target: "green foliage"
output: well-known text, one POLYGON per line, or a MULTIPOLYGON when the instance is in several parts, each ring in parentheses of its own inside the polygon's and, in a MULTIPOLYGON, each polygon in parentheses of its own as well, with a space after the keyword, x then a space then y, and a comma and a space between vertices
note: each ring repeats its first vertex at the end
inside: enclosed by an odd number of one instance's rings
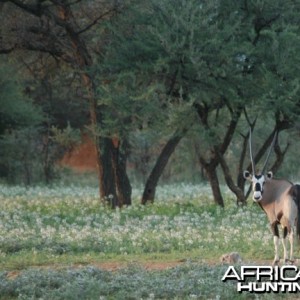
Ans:
POLYGON ((228 106, 232 109, 239 105, 251 106, 256 103, 262 113, 269 111, 272 115, 277 111, 294 113, 297 107, 298 83, 297 84, 299 41, 298 27, 294 18, 297 3, 283 3, 276 1, 269 1, 268 5, 262 5, 258 2, 245 3, 238 1, 203 1, 201 5, 196 1, 163 1, 152 1, 146 4, 138 2, 114 21, 113 36, 106 62, 109 68, 111 79, 118 86, 126 77, 130 83, 138 89, 146 90, 158 84, 164 85, 165 97, 173 96, 172 105, 163 111, 167 116, 177 105, 188 104, 192 101, 208 107, 212 110, 228 106))
MULTIPOLYGON (((299 119, 299 62, 300 38, 298 22, 299 18, 299 1, 239 1, 235 0, 213 1, 158 0, 140 1, 123 1, 117 13, 109 15, 93 24, 96 15, 87 13, 91 8, 98 7, 98 2, 91 6, 89 2, 72 3, 74 22, 83 28, 89 18, 91 25, 82 36, 82 41, 94 63, 87 70, 93 82, 98 103, 99 127, 97 133, 101 136, 125 138, 132 137, 131 160, 140 164, 136 177, 145 179, 158 154, 162 144, 173 131, 190 128, 187 145, 192 145, 196 136, 199 151, 208 160, 212 158, 214 148, 222 141, 231 118, 239 118, 236 112, 242 108, 246 109, 252 121, 257 116, 262 120, 258 127, 258 140, 265 135, 265 131, 273 128, 275 117, 293 127, 299 119), (201 122, 195 110, 196 104, 202 113, 201 122), (145 164, 143 160, 146 155, 152 156, 145 164), (151 138, 157 132, 162 134, 157 138, 151 138), (151 144, 156 144, 150 149, 151 144)), ((0 135, 9 130, 33 126, 41 122, 41 109, 46 117, 43 124, 43 133, 51 131, 52 142, 61 144, 69 148, 78 140, 69 129, 82 129, 87 124, 89 115, 86 90, 77 71, 69 63, 76 60, 67 45, 65 37, 56 34, 57 27, 51 25, 51 37, 57 37, 60 43, 53 43, 52 55, 60 55, 65 64, 46 53, 21 52, 22 59, 30 68, 18 69, 19 77, 6 60, 1 64, 0 79, 0 135), (38 108, 24 95, 23 90, 42 108, 38 108)), ((195 147, 182 146, 165 176, 190 173, 190 160, 196 163, 195 147)), ((232 142, 226 153, 228 165, 235 166, 241 153, 240 131, 244 134, 249 127, 245 118, 241 118, 232 142)), ((31 26, 22 26, 27 17, 25 12, 7 4, 5 12, 11 17, 5 23, 9 25, 15 13, 20 13, 18 20, 18 34, 25 32, 25 36, 36 37, 36 33, 30 32, 31 26)), ((6 150, 8 161, 12 161, 12 152, 18 160, 23 154, 12 147, 12 137, 7 137, 6 150)), ((44 26, 41 35, 33 44, 47 46, 50 40, 44 37, 44 26)), ((31 147, 32 160, 36 159, 36 147, 31 147)), ((13 170, 22 170, 19 160, 13 170)), ((295 172, 295 160, 288 158, 295 172)), ((40 134, 40 148, 45 135, 40 134)), ((32 24, 39 19, 32 17, 32 24)), ((20 142, 15 138, 15 147, 20 142)), ((101 3, 105 9, 107 3, 101 3)), ((12 40, 19 38, 12 35, 12 40)), ((17 55, 11 57, 18 60, 17 55)), ((2 155, 2 161, 7 159, 2 155)), ((290 139, 297 146, 294 139, 290 139)), ((288 166, 284 172, 288 173, 288 166)))
MULTIPOLYGON (((224 137, 230 121, 239 118, 238 112, 242 107, 246 109, 252 121, 256 117, 261 119, 264 127, 273 127, 275 117, 291 126, 296 123, 299 117, 299 85, 297 77, 299 72, 298 54, 300 45, 299 32, 296 19, 296 9, 299 5, 298 1, 292 2, 269 1, 263 4, 256 1, 245 2, 228 0, 224 1, 202 1, 200 6, 198 1, 153 1, 146 2, 133 1, 123 13, 111 20, 107 27, 108 41, 105 55, 101 56, 95 71, 100 82, 99 86, 100 104, 106 104, 110 109, 104 121, 109 133, 115 132, 133 131, 136 127, 151 130, 160 130, 165 135, 178 128, 189 128, 193 132, 190 136, 197 137, 200 152, 209 159, 214 147, 220 144, 224 137), (202 115, 201 123, 196 117, 195 106, 197 104, 202 115)), ((237 147, 240 137, 236 132, 235 138, 228 152, 235 151, 234 157, 239 159, 241 147, 237 147)), ((239 121, 239 130, 243 132, 250 126, 243 119, 239 121)), ((230 159, 229 164, 234 164, 230 159)))
POLYGON ((26 185, 32 185, 30 184, 45 182, 56 177, 56 171, 53 163, 58 156, 59 149, 54 143, 41 143, 42 137, 42 132, 41 128, 35 127, 26 127, 18 130, 14 130, 2 136, 0 140, 0 146, 1 176, 5 178, 10 184, 18 184, 22 183, 26 185))
POLYGON ((58 65, 54 62, 43 57, 40 63, 38 62, 32 66, 32 70, 33 76, 26 78, 26 90, 28 95, 33 99, 35 103, 41 107, 46 118, 44 125, 45 131, 50 129, 53 126, 60 130, 63 130, 69 126, 75 129, 81 129, 88 124, 88 120, 89 113, 88 106, 88 102, 85 98, 85 89, 81 87, 81 83, 80 78, 73 69, 63 65, 58 65))
POLYGON ((56 69, 52 64, 46 72, 42 72, 38 63, 31 68, 35 78, 29 77, 24 78, 27 73, 22 69, 16 74, 14 65, 4 60, 0 73, 0 147, 0 176, 12 184, 25 183, 26 185, 43 182, 49 183, 58 176, 56 164, 65 151, 69 150, 80 141, 80 130, 86 122, 86 106, 76 97, 75 93, 70 93, 72 85, 78 84, 75 79, 65 78, 70 75, 71 69, 66 70, 62 68, 60 74, 55 74, 56 69))
POLYGON ((58 127, 52 126, 51 129, 51 135, 52 133, 51 139, 62 147, 67 150, 71 150, 74 146, 80 143, 81 139, 80 131, 79 129, 75 129, 70 126, 70 123, 68 123, 67 127, 63 129, 59 129, 58 127))
POLYGON ((24 95, 23 88, 24 88, 21 79, 17 77, 13 66, 7 65, 1 62, 0 73, 0 135, 3 135, 7 129, 20 128, 37 125, 40 124, 43 119, 42 112, 39 107, 35 106, 29 98, 24 95))
POLYGON ((22 77, 17 74, 14 66, 1 61, 0 76, 0 176, 5 178, 12 183, 23 182, 29 185, 38 178, 42 173, 38 171, 41 167, 39 152, 41 148, 38 141, 40 137, 38 126, 44 121, 43 113, 39 106, 35 105, 31 99, 25 95, 22 77))

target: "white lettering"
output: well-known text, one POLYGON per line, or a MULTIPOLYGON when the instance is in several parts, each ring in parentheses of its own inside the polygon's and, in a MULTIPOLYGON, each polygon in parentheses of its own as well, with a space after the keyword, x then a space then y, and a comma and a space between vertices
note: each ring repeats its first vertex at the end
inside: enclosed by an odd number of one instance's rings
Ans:
POLYGON ((299 280, 300 278, 300 272, 299 270, 296 276, 296 279, 299 280))
POLYGON ((278 287, 277 282, 266 282, 264 283, 265 285, 264 292, 265 292, 269 293, 271 290, 276 293, 277 291, 278 293, 278 287))
POLYGON ((238 282, 237 285, 237 290, 240 294, 241 293, 244 291, 249 291, 251 292, 253 288, 253 282, 244 283, 240 282, 238 282))
POLYGON ((277 281, 279 281, 280 277, 279 266, 277 265, 278 266, 274 266, 273 269, 274 275, 274 279, 272 280, 277 281))
POLYGON ((246 283, 238 282, 237 285, 237 292, 242 293, 242 292, 259 293, 269 293, 273 292, 275 293, 284 292, 295 293, 300 291, 300 284, 296 282, 250 282, 246 283))
POLYGON ((293 291, 291 292, 295 293, 300 291, 300 284, 297 282, 293 282, 293 291))
POLYGON ((297 280, 297 276, 293 277, 287 277, 288 274, 286 274, 288 270, 289 271, 294 271, 296 274, 298 269, 296 266, 282 266, 280 270, 280 280, 287 282, 293 281, 297 280))
POLYGON ((263 279, 261 278, 267 277, 266 280, 274 281, 274 272, 273 267, 269 266, 262 266, 257 269, 256 278, 257 281, 261 281, 263 279))
POLYGON ((245 281, 245 278, 250 277, 255 277, 256 275, 256 271, 261 267, 257 266, 241 266, 241 280, 244 281, 245 281))
POLYGON ((300 292, 300 283, 296 282, 300 279, 300 270, 295 266, 284 266, 280 267, 276 266, 275 267, 267 266, 240 266, 240 273, 236 270, 234 266, 229 266, 222 279, 223 283, 229 280, 237 280, 237 292, 242 293, 242 292, 259 293, 277 293, 281 292, 286 293, 295 293, 300 292))
POLYGON ((227 281, 225 280, 234 280, 234 279, 239 281, 241 280, 239 276, 234 267, 235 266, 229 266, 229 267, 222 278, 222 281, 225 282, 227 281), (232 273, 234 274, 229 274, 232 273))
POLYGON ((285 292, 287 291, 290 292, 292 291, 292 283, 290 282, 280 282, 279 281, 278 286, 282 287, 280 288, 282 289, 278 291, 285 292))

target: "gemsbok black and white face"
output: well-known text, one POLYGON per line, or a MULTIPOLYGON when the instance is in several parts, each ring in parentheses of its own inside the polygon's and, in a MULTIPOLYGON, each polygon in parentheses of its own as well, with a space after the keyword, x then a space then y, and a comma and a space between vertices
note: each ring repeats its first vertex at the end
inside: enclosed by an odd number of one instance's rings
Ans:
POLYGON ((271 151, 274 146, 277 136, 277 132, 275 132, 269 151, 268 151, 266 160, 262 169, 262 172, 259 174, 255 174, 255 165, 252 153, 252 139, 251 128, 250 131, 249 141, 250 157, 252 166, 252 170, 253 174, 251 174, 247 169, 243 174, 245 179, 251 182, 253 194, 252 197, 255 202, 258 202, 262 200, 264 191, 264 186, 267 180, 271 180, 273 178, 273 174, 270 170, 265 176, 265 172, 266 168, 270 155, 271 151))
POLYGON ((244 171, 244 178, 249 181, 251 182, 252 186, 253 196, 252 194, 253 201, 257 202, 261 201, 263 197, 264 187, 265 184, 267 180, 271 180, 273 176, 273 174, 271 171, 269 172, 265 175, 261 174, 257 175, 253 175, 248 171, 244 171))

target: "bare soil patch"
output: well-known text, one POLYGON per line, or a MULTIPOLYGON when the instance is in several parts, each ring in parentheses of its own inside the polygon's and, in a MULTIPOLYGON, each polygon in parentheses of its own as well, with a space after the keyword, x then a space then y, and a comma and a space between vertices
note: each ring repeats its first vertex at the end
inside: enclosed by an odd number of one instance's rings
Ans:
MULTIPOLYGON (((148 270, 155 270, 160 271, 176 267, 184 263, 183 261, 177 260, 179 261, 156 262, 129 262, 131 263, 126 262, 122 263, 123 262, 112 262, 114 261, 106 262, 92 262, 88 264, 82 264, 64 265, 54 264, 40 265, 36 265, 28 267, 29 269, 32 268, 41 269, 48 270, 46 269, 53 270, 61 270, 69 268, 79 269, 88 266, 92 266, 104 270, 111 271, 111 272, 126 268, 132 265, 139 266, 148 270)), ((23 270, 15 270, 13 271, 9 271, 6 275, 8 279, 13 280, 21 274, 23 270)))
POLYGON ((93 266, 97 267, 97 268, 106 270, 110 271, 114 271, 120 269, 125 268, 132 264, 143 267, 147 270, 165 270, 171 268, 173 268, 179 265, 183 264, 183 262, 181 261, 170 261, 168 262, 151 262, 137 263, 133 263, 127 264, 129 263, 111 262, 106 262, 93 264, 93 266))
MULTIPOLYGON (((150 271, 161 271, 177 267, 185 263, 185 260, 177 260, 173 261, 158 262, 156 261, 138 262, 133 261, 131 262, 121 262, 117 261, 99 262, 92 262, 88 264, 80 264, 64 265, 56 264, 38 265, 34 265, 27 268, 32 268, 50 270, 60 270, 72 268, 77 269, 84 268, 88 266, 93 266, 93 267, 112 272, 127 268, 133 265, 138 266, 150 271)), ((272 260, 256 260, 254 261, 243 261, 241 265, 272 265, 272 260)), ((13 280, 21 274, 23 270, 15 270, 7 272, 7 279, 13 280)), ((223 264, 218 260, 203 260, 198 262, 212 267, 223 264)))

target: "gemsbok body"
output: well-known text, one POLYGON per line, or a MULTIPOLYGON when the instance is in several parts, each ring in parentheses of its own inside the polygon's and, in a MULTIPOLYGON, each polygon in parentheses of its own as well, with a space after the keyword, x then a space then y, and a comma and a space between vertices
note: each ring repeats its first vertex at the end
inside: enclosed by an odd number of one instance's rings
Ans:
POLYGON ((281 225, 283 232, 282 242, 284 251, 283 255, 284 263, 289 263, 294 261, 294 228, 296 224, 297 236, 299 239, 300 233, 300 212, 299 207, 300 189, 300 185, 295 185, 289 181, 284 179, 274 179, 272 171, 265 173, 266 166, 272 149, 278 134, 275 134, 264 165, 260 174, 255 174, 255 167, 252 154, 251 129, 250 132, 249 145, 250 147, 250 155, 253 175, 248 171, 244 171, 244 178, 252 182, 253 200, 259 204, 266 214, 270 223, 273 235, 275 254, 273 265, 277 265, 280 261, 279 254, 279 234, 278 225, 281 225), (290 244, 290 256, 288 255, 287 242, 288 237, 290 244))

